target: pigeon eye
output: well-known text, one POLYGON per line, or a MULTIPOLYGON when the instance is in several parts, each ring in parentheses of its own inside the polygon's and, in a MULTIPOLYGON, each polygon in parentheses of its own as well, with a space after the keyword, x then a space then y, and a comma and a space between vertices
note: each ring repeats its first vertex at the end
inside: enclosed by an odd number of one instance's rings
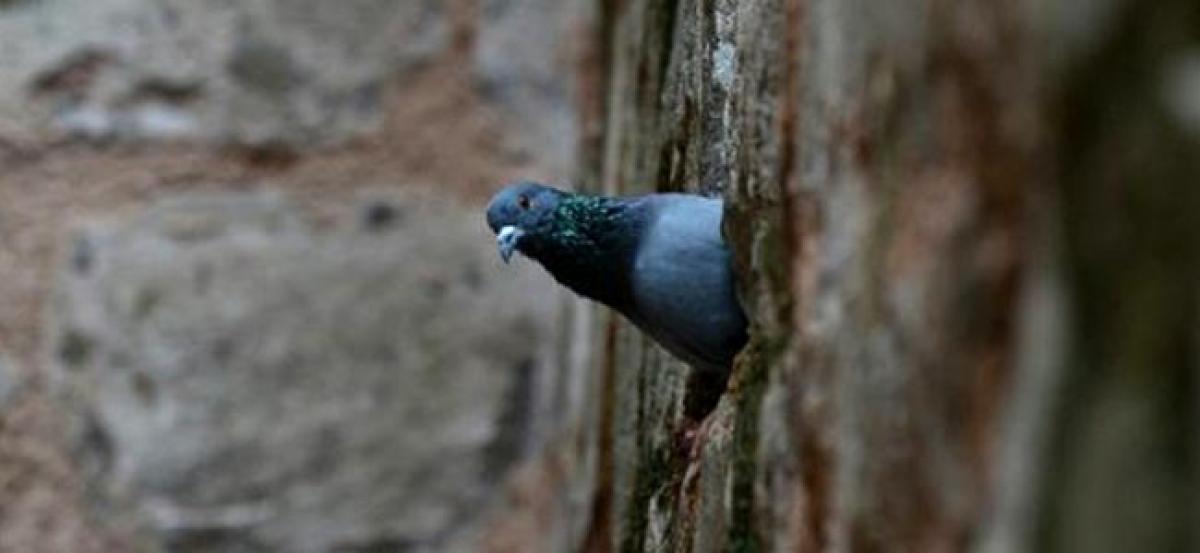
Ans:
POLYGON ((527 210, 533 205, 529 197, 521 193, 517 198, 516 203, 520 209, 527 210))

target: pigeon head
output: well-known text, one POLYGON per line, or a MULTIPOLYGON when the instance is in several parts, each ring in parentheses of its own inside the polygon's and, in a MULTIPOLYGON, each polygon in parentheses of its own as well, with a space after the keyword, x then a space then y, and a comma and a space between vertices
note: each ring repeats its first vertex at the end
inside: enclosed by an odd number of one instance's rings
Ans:
POLYGON ((506 187, 494 196, 487 210, 487 223, 495 233, 500 256, 506 263, 516 251, 541 264, 559 281, 582 295, 612 305, 621 304, 630 298, 626 268, 632 261, 640 231, 640 218, 629 209, 630 203, 623 199, 573 193, 530 182, 520 182, 506 187))
POLYGON ((554 225, 552 220, 561 201, 569 195, 556 189, 533 182, 519 182, 505 187, 492 198, 487 210, 487 223, 496 235, 500 256, 507 263, 515 251, 520 251, 528 256, 538 243, 544 241, 554 225))

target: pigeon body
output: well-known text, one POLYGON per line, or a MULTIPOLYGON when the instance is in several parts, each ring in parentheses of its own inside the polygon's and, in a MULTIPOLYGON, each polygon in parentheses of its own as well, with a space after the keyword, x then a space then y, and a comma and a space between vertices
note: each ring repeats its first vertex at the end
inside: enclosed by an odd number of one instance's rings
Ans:
POLYGON ((735 355, 746 342, 746 318, 736 297, 729 252, 721 235, 722 201, 685 194, 654 194, 624 199, 570 193, 527 181, 508 186, 494 196, 487 210, 488 224, 497 235, 501 256, 506 260, 515 250, 539 262, 556 280, 578 294, 614 308, 676 356, 701 371, 727 373, 735 355))

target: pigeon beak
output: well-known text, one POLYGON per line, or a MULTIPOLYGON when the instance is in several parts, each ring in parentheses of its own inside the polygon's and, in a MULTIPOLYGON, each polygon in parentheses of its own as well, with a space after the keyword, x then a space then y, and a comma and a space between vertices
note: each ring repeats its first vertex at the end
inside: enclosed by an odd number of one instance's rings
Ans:
POLYGON ((496 237, 500 256, 505 263, 508 263, 520 240, 526 233, 520 228, 510 225, 501 228, 496 237))

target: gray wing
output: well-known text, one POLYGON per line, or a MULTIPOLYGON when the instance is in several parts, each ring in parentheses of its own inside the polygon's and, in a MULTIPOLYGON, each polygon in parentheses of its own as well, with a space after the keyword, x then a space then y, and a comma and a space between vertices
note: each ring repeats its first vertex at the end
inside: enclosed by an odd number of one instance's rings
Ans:
POLYGON ((736 298, 729 254, 721 235, 722 201, 696 196, 665 194, 647 197, 653 214, 639 243, 631 278, 635 313, 631 318, 644 330, 674 354, 702 370, 728 370, 733 357, 745 342, 746 319, 736 298))

